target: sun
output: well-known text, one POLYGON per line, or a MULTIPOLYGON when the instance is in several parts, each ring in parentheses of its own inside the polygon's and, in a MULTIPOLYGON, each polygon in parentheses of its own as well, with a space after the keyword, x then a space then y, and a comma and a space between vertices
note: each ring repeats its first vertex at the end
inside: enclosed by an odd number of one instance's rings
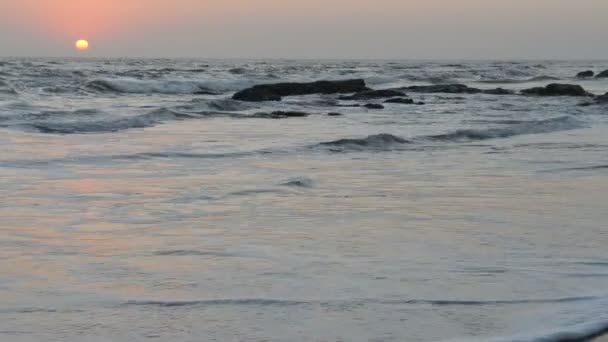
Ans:
POLYGON ((80 51, 85 51, 89 49, 89 43, 87 40, 81 39, 82 40, 78 40, 75 44, 76 49, 80 51))

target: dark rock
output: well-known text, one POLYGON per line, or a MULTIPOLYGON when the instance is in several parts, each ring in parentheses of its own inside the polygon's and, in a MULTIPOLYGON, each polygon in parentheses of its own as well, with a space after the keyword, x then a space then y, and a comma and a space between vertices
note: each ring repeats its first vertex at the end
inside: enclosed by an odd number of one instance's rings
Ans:
POLYGON ((382 98, 402 96, 406 96, 406 94, 400 91, 396 90, 387 89, 385 90, 371 90, 359 92, 351 96, 345 96, 338 98, 341 100, 366 100, 382 98))
POLYGON ((420 86, 412 86, 404 88, 410 91, 420 93, 448 93, 455 94, 459 93, 470 94, 477 94, 482 92, 482 89, 472 88, 462 84, 438 84, 440 85, 420 86))
POLYGON ((595 73, 593 71, 589 70, 587 71, 585 71, 578 73, 576 77, 579 78, 589 78, 593 77, 595 73))
POLYGON ((229 70, 230 73, 239 75, 244 74, 248 71, 244 68, 240 67, 236 68, 234 68, 229 70))
POLYGON ((597 75, 596 74, 596 78, 608 78, 608 70, 606 70, 602 72, 597 75))
POLYGON ((343 114, 335 112, 331 112, 326 115, 330 116, 342 116, 343 114))
POLYGON ((339 104, 335 106, 340 107, 347 107, 351 108, 360 107, 362 106, 359 104, 339 104))
POLYGON ((257 102, 264 101, 280 101, 283 96, 319 94, 354 93, 369 90, 365 85, 365 81, 361 79, 351 79, 353 80, 329 81, 320 81, 308 83, 284 83, 257 85, 253 87, 240 91, 233 95, 233 99, 243 101, 257 102))
POLYGON ((608 93, 607 93, 603 95, 598 97, 595 99, 598 104, 608 104, 608 93))
POLYGON ((412 99, 408 98, 396 97, 398 98, 392 98, 385 101, 383 102, 386 103, 405 104, 412 104, 416 103, 412 99))
POLYGON ((299 117, 306 117, 310 115, 309 113, 300 112, 292 111, 274 111, 276 112, 268 113, 263 113, 265 112, 255 114, 251 117, 257 118, 278 119, 290 118, 299 117))
POLYGON ((369 103, 362 106, 368 109, 382 109, 386 108, 384 106, 380 104, 369 103))
POLYGON ((497 88, 493 89, 489 89, 483 90, 484 95, 485 94, 496 95, 512 95, 516 93, 512 90, 510 90, 502 88, 497 88))
POLYGON ((608 105, 608 91, 606 94, 593 98, 593 101, 584 102, 579 104, 579 106, 583 106, 585 107, 595 105, 608 105))
POLYGON ((561 84, 554 83, 544 87, 539 87, 527 89, 522 90, 521 93, 525 95, 548 96, 592 96, 592 94, 588 93, 584 88, 579 85, 561 84))
POLYGON ((417 105, 425 105, 425 102, 420 101, 415 104, 417 105))

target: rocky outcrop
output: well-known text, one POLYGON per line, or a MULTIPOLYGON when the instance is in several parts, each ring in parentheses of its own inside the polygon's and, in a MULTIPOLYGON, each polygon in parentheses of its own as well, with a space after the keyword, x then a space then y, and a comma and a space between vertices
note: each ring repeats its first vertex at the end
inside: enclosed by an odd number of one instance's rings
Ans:
POLYGON ((497 88, 493 89, 487 89, 483 90, 484 95, 485 94, 496 95, 512 95, 516 93, 512 90, 510 90, 502 88, 497 88))
POLYGON ((545 87, 538 87, 525 89, 520 92, 525 95, 546 96, 594 96, 587 92, 584 88, 579 85, 553 83, 545 87))
POLYGON ((392 98, 385 101, 383 102, 385 103, 404 104, 415 104, 414 100, 409 98, 398 97, 396 98, 392 98))
POLYGON ((369 103, 362 106, 368 109, 384 109, 385 107, 383 105, 379 104, 371 103, 369 103))
POLYGON ((257 85, 247 89, 238 92, 234 94, 233 99, 243 101, 257 102, 266 101, 281 101, 282 97, 287 96, 319 94, 355 93, 370 90, 366 87, 364 79, 352 79, 351 80, 331 81, 320 81, 308 83, 282 83, 257 85))
POLYGON ((253 114, 255 115, 251 116, 255 118, 278 119, 290 118, 299 117, 306 117, 310 115, 309 113, 300 112, 292 111, 275 111, 270 113, 263 113, 265 112, 253 114))
POLYGON ((463 84, 439 84, 441 85, 418 86, 410 86, 403 89, 413 92, 420 93, 438 93, 461 94, 475 94, 482 93, 482 89, 472 88, 467 86, 463 84))
POLYGON ((594 76, 596 74, 593 71, 589 70, 587 71, 585 71, 578 73, 576 77, 579 78, 590 78, 594 76))
POLYGON ((349 96, 343 96, 338 99, 342 100, 367 100, 383 98, 392 97, 402 97, 407 95, 401 91, 389 89, 383 90, 370 90, 359 92, 353 95, 349 96))
POLYGON ((597 75, 596 74, 596 78, 608 78, 608 70, 606 70, 602 72, 597 75))

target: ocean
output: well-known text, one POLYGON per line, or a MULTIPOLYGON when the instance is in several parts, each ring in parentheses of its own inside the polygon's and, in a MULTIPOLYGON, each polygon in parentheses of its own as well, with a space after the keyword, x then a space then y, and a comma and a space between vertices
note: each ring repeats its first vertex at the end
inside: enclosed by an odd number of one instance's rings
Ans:
POLYGON ((578 84, 598 96, 608 92, 608 78, 575 79, 579 71, 608 69, 608 61, 329 61, 117 59, 49 59, 3 58, 0 63, 0 341, 506 341, 533 342, 584 341, 608 331, 608 105, 580 105, 590 101, 587 97, 405 92, 416 104, 383 103, 385 99, 358 101, 341 99, 342 94, 287 96, 280 101, 246 102, 231 99, 234 93, 257 84, 325 80, 363 79, 373 90, 459 82, 481 90, 499 87, 514 91, 556 83, 578 84), (278 111, 307 113, 296 117, 268 114, 278 111), (382 104, 383 108, 360 107, 367 103, 382 104))

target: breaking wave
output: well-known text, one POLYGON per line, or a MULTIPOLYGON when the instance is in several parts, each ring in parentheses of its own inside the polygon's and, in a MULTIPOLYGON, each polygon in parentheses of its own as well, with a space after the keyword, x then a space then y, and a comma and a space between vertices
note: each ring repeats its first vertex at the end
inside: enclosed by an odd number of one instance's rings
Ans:
POLYGON ((149 80, 125 79, 97 79, 86 84, 86 88, 92 90, 100 92, 109 92, 129 94, 166 94, 170 95, 185 94, 215 94, 239 90, 251 85, 252 81, 240 80, 197 81, 191 80, 149 80))
POLYGON ((469 141, 486 140, 500 138, 506 138, 520 135, 546 133, 575 129, 580 128, 584 126, 582 122, 569 116, 564 116, 557 118, 524 122, 507 127, 483 129, 466 129, 458 130, 449 133, 429 136, 424 138, 428 140, 460 142, 461 141, 469 141))
POLYGON ((314 147, 322 147, 328 149, 333 152, 347 152, 402 149, 406 145, 431 141, 452 142, 462 142, 477 141, 511 137, 521 135, 547 133, 575 129, 584 127, 584 123, 569 116, 565 116, 546 120, 526 121, 519 121, 519 123, 506 127, 482 129, 467 129, 457 130, 449 133, 434 135, 417 137, 411 140, 389 134, 383 134, 371 135, 364 138, 351 138, 319 143, 314 147))
POLYGON ((510 84, 531 83, 536 82, 553 81, 557 81, 561 78, 551 76, 547 76, 543 75, 544 76, 538 76, 530 78, 522 79, 497 79, 479 80, 478 83, 497 84, 510 84))
MULTIPOLYGON (((522 335, 506 337, 485 339, 484 341, 497 342, 589 342, 597 338, 608 334, 608 320, 599 320, 591 322, 583 323, 566 327, 562 327, 536 334, 527 335, 527 336, 522 335)), ((481 340, 472 340, 476 342, 481 340)))
POLYGON ((327 142, 323 142, 315 146, 324 147, 336 152, 356 151, 373 150, 389 150, 412 142, 397 136, 389 134, 378 134, 376 135, 371 135, 364 138, 343 139, 327 142))
POLYGON ((52 122, 41 122, 21 125, 22 127, 31 128, 41 133, 54 134, 75 134, 98 133, 107 133, 136 128, 146 128, 166 121, 175 120, 181 120, 189 118, 194 118, 195 116, 188 114, 177 113, 166 109, 161 109, 149 113, 131 117, 111 119, 112 120, 84 121, 52 122))

